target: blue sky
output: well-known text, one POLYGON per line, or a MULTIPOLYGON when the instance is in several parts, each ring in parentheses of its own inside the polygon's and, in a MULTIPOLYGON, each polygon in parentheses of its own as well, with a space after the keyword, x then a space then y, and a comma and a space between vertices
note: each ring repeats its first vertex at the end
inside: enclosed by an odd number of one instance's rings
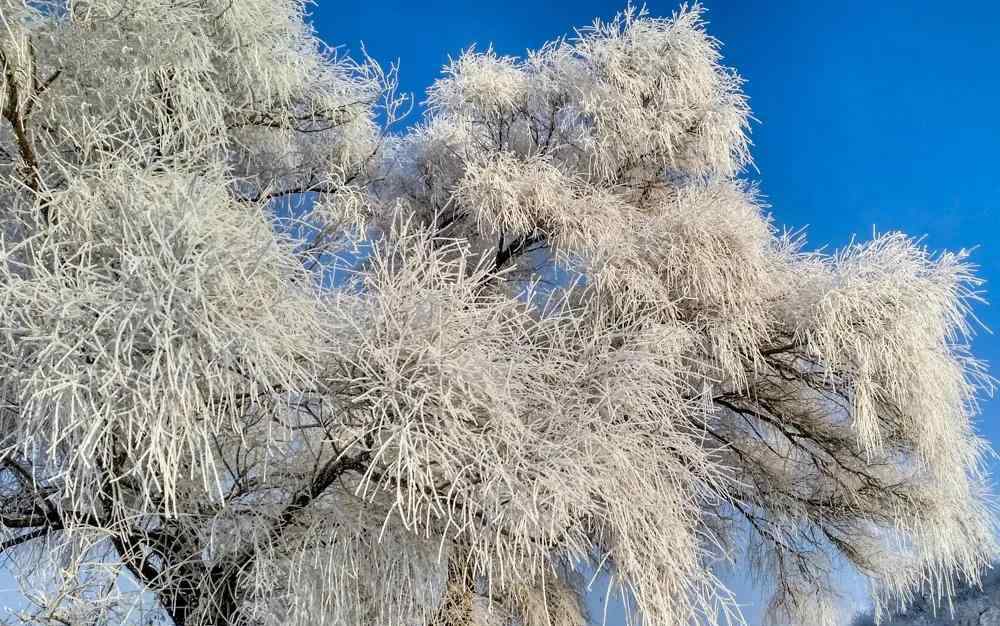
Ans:
MULTIPOLYGON (((705 0, 710 32, 724 43, 725 61, 749 80, 745 87, 758 124, 753 127, 754 154, 761 185, 779 225, 806 228, 810 248, 836 248, 877 231, 899 230, 921 237, 931 249, 977 248, 973 256, 995 306, 976 307, 977 317, 1000 333, 1000 176, 997 171, 1000 130, 1000 4, 985 0, 950 3, 923 0, 874 2, 705 0)), ((597 17, 609 18, 625 3, 590 0, 559 2, 512 0, 498 2, 381 0, 350 3, 321 2, 314 10, 314 23, 325 42, 357 52, 362 41, 375 59, 401 62, 401 88, 420 98, 448 58, 475 42, 481 49, 492 43, 501 54, 520 54, 597 17)), ((1000 449, 1000 400, 985 401, 978 429, 1000 449)), ((975 354, 1000 365, 1000 338, 981 330, 974 343, 975 354)), ((678 5, 659 1, 646 4, 653 14, 669 15, 678 5)), ((742 601, 755 601, 745 585, 736 585, 742 601)), ((994 376, 1000 376, 999 365, 990 366, 994 376)))

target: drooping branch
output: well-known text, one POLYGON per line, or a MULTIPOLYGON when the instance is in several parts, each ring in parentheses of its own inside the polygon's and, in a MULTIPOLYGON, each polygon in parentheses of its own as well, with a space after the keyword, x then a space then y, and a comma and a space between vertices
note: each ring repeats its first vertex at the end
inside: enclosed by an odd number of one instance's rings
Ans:
MULTIPOLYGON (((285 530, 296 522, 300 513, 320 497, 344 474, 352 471, 360 473, 364 472, 371 457, 371 451, 363 451, 352 457, 338 456, 326 462, 314 475, 309 484, 297 491, 270 526, 268 533, 269 544, 279 542, 285 530)), ((206 577, 210 582, 215 626, 234 626, 241 623, 240 611, 242 598, 239 589, 242 575, 253 566, 257 555, 256 551, 252 546, 245 549, 233 558, 212 568, 206 577)))

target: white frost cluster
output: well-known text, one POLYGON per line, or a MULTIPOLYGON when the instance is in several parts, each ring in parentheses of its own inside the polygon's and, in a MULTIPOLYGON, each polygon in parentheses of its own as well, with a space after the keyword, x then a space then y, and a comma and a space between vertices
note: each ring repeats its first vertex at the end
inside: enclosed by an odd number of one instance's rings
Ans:
POLYGON ((738 177, 748 162, 748 103, 694 5, 661 20, 633 8, 519 59, 468 50, 451 63, 428 93, 428 115, 403 135, 388 137, 378 123, 395 119, 394 73, 331 53, 315 39, 298 0, 83 0, 32 3, 0 0, 0 544, 21 579, 37 587, 26 622, 146 623, 155 616, 179 625, 585 626, 584 596, 593 573, 607 576, 640 621, 653 625, 741 623, 735 600, 716 575, 746 546, 778 623, 833 625, 843 567, 867 577, 881 615, 927 591, 944 602, 958 579, 977 580, 997 549, 983 460, 989 449, 972 428, 976 399, 991 380, 968 351, 969 307, 980 285, 964 253, 935 255, 902 234, 887 234, 832 254, 803 253, 800 238, 776 230, 756 189, 738 177), (338 260, 337 245, 362 231, 369 240, 338 260), (332 265, 354 258, 348 279, 334 283, 332 265))

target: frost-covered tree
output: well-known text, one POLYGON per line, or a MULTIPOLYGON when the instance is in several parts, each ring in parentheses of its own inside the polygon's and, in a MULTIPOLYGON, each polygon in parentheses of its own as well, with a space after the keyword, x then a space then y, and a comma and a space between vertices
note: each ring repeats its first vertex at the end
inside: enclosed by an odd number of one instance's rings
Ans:
POLYGON ((0 521, 4 552, 30 603, 21 619, 42 624, 169 622, 178 625, 330 624, 580 626, 586 619, 581 598, 594 571, 604 571, 646 625, 711 624, 740 618, 718 568, 747 548, 777 623, 833 623, 840 566, 852 566, 870 581, 880 612, 925 592, 946 598, 955 580, 977 580, 996 549, 982 460, 988 449, 972 428, 977 396, 990 379, 967 351, 969 308, 978 284, 963 253, 935 255, 898 233, 828 255, 803 252, 799 239, 774 229, 754 188, 739 177, 748 163, 748 104, 694 6, 661 20, 632 9, 519 59, 469 51, 450 64, 429 93, 427 117, 402 136, 386 132, 398 109, 391 72, 335 54, 316 41, 300 0, 0 0, 0 521), (346 281, 331 276, 340 259, 361 241, 365 251, 346 281))

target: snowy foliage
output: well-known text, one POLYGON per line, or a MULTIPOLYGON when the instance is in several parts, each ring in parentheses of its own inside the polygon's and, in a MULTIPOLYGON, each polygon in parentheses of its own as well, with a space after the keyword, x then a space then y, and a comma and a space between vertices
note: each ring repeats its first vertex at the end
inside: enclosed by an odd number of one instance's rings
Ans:
MULTIPOLYGON (((881 622, 882 626, 1000 626, 1000 572, 994 563, 991 571, 984 575, 978 585, 956 580, 956 591, 950 602, 945 606, 936 603, 933 597, 919 597, 901 613, 881 622)), ((874 616, 868 612, 859 614, 850 622, 850 626, 876 626, 874 616)))
POLYGON ((645 624, 719 624, 743 619, 716 573, 748 546, 775 623, 832 624, 838 619, 838 568, 850 565, 870 581, 879 617, 928 592, 935 603, 951 595, 956 580, 976 581, 997 549, 983 460, 989 449, 971 428, 977 399, 991 381, 968 351, 969 307, 979 284, 964 253, 934 254, 895 232, 830 255, 802 252, 801 240, 775 229, 754 186, 738 178, 749 161, 748 110, 738 74, 726 67, 696 5, 659 20, 633 8, 519 59, 469 50, 452 62, 429 92, 427 117, 401 136, 387 133, 400 108, 391 71, 335 54, 315 40, 299 0, 74 0, 63 2, 0 1, 0 437, 0 544, 32 604, 20 617, 31 623, 140 623, 157 618, 179 625, 583 626, 591 573, 603 570, 645 624), (362 232, 367 255, 347 281, 331 281, 333 269, 362 232))

